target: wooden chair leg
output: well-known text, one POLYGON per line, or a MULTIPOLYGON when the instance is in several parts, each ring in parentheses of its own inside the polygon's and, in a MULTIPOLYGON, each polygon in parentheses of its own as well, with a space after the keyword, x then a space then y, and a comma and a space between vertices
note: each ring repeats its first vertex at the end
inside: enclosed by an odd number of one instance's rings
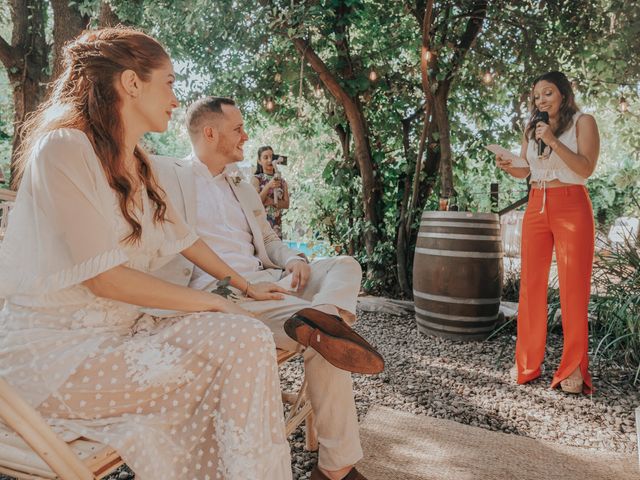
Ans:
POLYGON ((317 433, 315 427, 315 417, 312 411, 305 420, 305 449, 308 451, 317 451, 319 447, 318 446, 318 442, 317 433))

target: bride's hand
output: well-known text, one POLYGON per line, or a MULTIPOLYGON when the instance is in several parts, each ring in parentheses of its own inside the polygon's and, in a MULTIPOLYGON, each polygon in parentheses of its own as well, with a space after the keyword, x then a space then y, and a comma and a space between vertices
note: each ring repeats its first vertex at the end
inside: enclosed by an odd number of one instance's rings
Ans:
POLYGON ((250 283, 246 293, 248 297, 258 300, 280 300, 284 298, 280 293, 288 293, 287 290, 271 282, 259 282, 257 283, 250 283))

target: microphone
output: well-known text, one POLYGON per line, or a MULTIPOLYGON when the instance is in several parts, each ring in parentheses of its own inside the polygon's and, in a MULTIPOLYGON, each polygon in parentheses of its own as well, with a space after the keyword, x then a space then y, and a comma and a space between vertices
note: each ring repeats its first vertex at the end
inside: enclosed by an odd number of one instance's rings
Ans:
MULTIPOLYGON (((537 125, 537 123, 542 122, 549 124, 549 116, 548 112, 544 111, 539 111, 535 116, 532 121, 534 124, 534 129, 537 125)), ((538 141, 538 156, 542 156, 546 148, 546 144, 540 138, 538 141)))

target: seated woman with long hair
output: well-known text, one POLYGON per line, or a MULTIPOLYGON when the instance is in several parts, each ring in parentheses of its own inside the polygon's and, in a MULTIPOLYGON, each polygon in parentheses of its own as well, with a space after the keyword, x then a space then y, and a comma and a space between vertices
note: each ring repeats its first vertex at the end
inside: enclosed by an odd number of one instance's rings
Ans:
POLYGON ((158 183, 139 141, 144 133, 165 131, 173 110, 179 105, 172 90, 175 77, 169 56, 156 40, 140 32, 120 27, 87 32, 65 47, 63 72, 53 85, 51 96, 25 125, 17 168, 21 181, 14 210, 0 252, 0 296, 7 300, 0 316, 0 374, 55 427, 66 433, 96 440, 116 448, 139 479, 291 479, 290 453, 285 437, 274 342, 269 329, 239 306, 217 295, 164 282, 148 274, 179 252, 216 278, 230 277, 232 286, 254 299, 278 299, 280 289, 271 283, 251 285, 216 256, 177 215, 158 183), (147 313, 141 308, 170 310, 163 316, 147 313))

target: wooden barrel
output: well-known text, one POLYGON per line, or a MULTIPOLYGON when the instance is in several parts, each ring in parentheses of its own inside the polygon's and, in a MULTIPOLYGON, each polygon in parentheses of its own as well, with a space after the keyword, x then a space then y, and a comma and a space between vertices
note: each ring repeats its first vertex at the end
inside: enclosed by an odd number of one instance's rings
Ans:
POLYGON ((461 340, 478 340, 486 338, 493 329, 498 317, 503 277, 503 253, 498 215, 489 213, 449 212, 430 212, 423 212, 416 245, 413 269, 413 288, 417 326, 421 333, 461 340))

